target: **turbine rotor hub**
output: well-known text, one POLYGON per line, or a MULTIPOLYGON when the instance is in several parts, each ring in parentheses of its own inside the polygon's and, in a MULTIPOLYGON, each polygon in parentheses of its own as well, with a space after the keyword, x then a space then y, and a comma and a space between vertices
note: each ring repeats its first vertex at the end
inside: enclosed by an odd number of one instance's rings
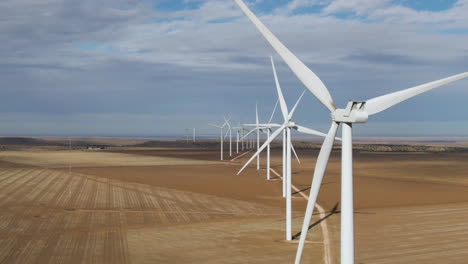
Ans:
POLYGON ((366 102, 359 102, 349 101, 348 105, 347 105, 346 109, 339 109, 335 110, 332 114, 332 117, 333 121, 340 123, 366 123, 368 120, 368 114, 365 110, 364 111, 366 102))

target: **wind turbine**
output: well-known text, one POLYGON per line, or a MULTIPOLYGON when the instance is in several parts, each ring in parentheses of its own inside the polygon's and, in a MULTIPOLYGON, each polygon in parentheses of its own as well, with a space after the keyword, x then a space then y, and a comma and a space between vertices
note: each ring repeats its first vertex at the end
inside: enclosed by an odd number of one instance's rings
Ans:
MULTIPOLYGON (((266 129, 267 139, 270 137, 272 128, 275 127, 280 126, 277 124, 273 124, 271 123, 273 119, 275 113, 279 102, 279 100, 277 100, 274 107, 271 115, 269 120, 267 124, 264 124, 262 128, 266 129)), ((268 144, 267 147, 267 155, 266 153, 267 159, 267 168, 266 166, 267 174, 267 180, 270 180, 271 178, 271 154, 270 156, 271 152, 270 144, 268 144)))
POLYGON ((239 144, 241 129, 243 129, 239 126, 240 127, 235 127, 236 133, 236 154, 240 153, 239 152, 239 144))
POLYGON ((283 177, 284 185, 283 193, 286 192, 286 240, 292 240, 292 196, 291 191, 292 187, 291 170, 291 151, 292 147, 291 136, 291 129, 295 129, 299 132, 319 136, 326 137, 326 134, 301 126, 296 124, 292 118, 305 92, 303 92, 292 109, 293 110, 289 111, 282 92, 274 64, 273 58, 271 58, 271 62, 280 105, 281 111, 285 122, 277 129, 240 170, 238 173, 239 174, 247 167, 254 158, 258 156, 260 152, 264 149, 283 131, 284 138, 285 154, 285 160, 283 160, 283 168, 284 172, 283 177))
MULTIPOLYGON (((278 105, 279 104, 279 100, 277 100, 272 113, 268 122, 269 123, 263 124, 258 124, 259 129, 267 135, 267 139, 270 138, 271 132, 272 132, 272 128, 276 127, 280 127, 281 125, 272 122, 275 113, 278 105), (267 132, 263 131, 266 130, 267 132)), ((267 159, 267 168, 266 166, 267 174, 267 180, 271 180, 271 147, 270 149, 271 141, 267 146, 267 155, 266 153, 267 159)), ((299 158, 294 148, 293 144, 291 144, 291 149, 296 159, 299 164, 301 163, 299 158)), ((283 197, 286 197, 285 190, 286 190, 285 185, 285 180, 283 180, 283 197)), ((283 151, 283 169, 284 167, 286 157, 285 153, 285 151, 283 151)), ((285 150, 286 146, 284 143, 283 148, 285 150)), ((283 170, 283 175, 285 175, 285 170, 283 170)), ((282 178, 285 179, 285 177, 282 178)))
MULTIPOLYGON (((256 132, 257 140, 257 150, 259 149, 260 145, 260 134, 261 128, 259 123, 258 106, 258 102, 256 105, 256 123, 254 124, 244 124, 244 126, 252 127, 253 126, 254 128, 246 134, 248 135, 252 133, 252 132, 256 132)), ((257 170, 260 170, 260 155, 258 155, 257 158, 257 170)))
POLYGON ((189 139, 189 128, 187 128, 185 129, 186 135, 186 142, 188 145, 189 139))
POLYGON ((226 123, 228 127, 229 139, 229 149, 230 157, 232 157, 232 130, 231 126, 229 122, 230 118, 228 119, 226 119, 223 115, 223 117, 225 121, 225 125, 226 123))
MULTIPOLYGON (((271 156, 270 158, 271 151, 270 142, 267 146, 267 180, 270 180, 271 178, 271 156)), ((271 132, 271 127, 272 129, 271 123, 277 108, 279 101, 278 99, 275 104, 274 108, 267 125, 269 126, 265 127, 267 131, 267 139, 270 138, 271 132)))
POLYGON ((354 219, 353 186, 352 137, 352 124, 367 123, 369 115, 374 115, 415 96, 440 86, 468 77, 468 72, 463 73, 396 92, 374 98, 364 102, 350 101, 344 109, 337 108, 327 88, 317 75, 306 66, 273 35, 268 29, 250 10, 242 0, 235 0, 242 10, 286 63, 304 85, 331 113, 332 125, 323 143, 317 160, 309 198, 295 261, 296 264, 300 263, 304 245, 314 208, 321 184, 339 125, 342 124, 342 176, 341 199, 341 264, 354 264, 354 219))
POLYGON ((224 128, 227 124, 226 118, 225 121, 221 126, 214 124, 209 123, 209 125, 220 129, 220 160, 224 160, 224 152, 223 148, 224 142, 224 134, 223 132, 224 128))
MULTIPOLYGON (((258 102, 256 105, 256 122, 257 130, 256 132, 257 136, 257 140, 256 144, 257 150, 259 149, 260 145, 260 129, 259 124, 258 107, 258 102)), ((260 153, 257 157, 257 170, 260 170, 260 153)))
MULTIPOLYGON (((278 103, 278 101, 277 101, 269 121, 267 124, 260 124, 259 122, 258 109, 258 103, 256 106, 256 124, 244 124, 245 126, 256 127, 247 133, 247 135, 248 135, 255 131, 257 132, 257 151, 260 147, 260 133, 258 132, 262 132, 266 133, 267 135, 267 140, 270 136, 271 132, 271 128, 275 127, 279 127, 282 125, 271 123, 271 122, 277 107, 278 103), (264 130, 267 130, 267 132, 264 132, 264 130)), ((267 179, 270 180, 270 144, 268 144, 267 147, 267 179)), ((291 147, 294 154, 299 164, 301 162, 300 161, 296 153, 292 144, 291 143, 291 147)), ((258 155, 257 158, 257 170, 261 169, 260 168, 260 155, 258 155)), ((285 155, 283 155, 283 162, 285 159, 285 155)), ((285 192, 283 192, 283 197, 285 197, 285 192)), ((283 145, 283 148, 285 148, 285 145, 283 145)), ((285 164, 284 161, 283 164, 285 164)))
POLYGON ((244 133, 246 129, 241 125, 240 128, 241 126, 241 146, 242 152, 244 151, 245 147, 244 133))

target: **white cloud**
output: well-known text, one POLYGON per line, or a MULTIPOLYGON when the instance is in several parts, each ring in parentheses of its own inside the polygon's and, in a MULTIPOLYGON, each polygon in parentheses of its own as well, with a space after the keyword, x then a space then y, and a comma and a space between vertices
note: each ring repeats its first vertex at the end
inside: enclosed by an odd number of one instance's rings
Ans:
POLYGON ((329 5, 324 9, 324 12, 329 14, 332 13, 350 12, 355 13, 358 15, 364 15, 373 10, 384 8, 390 4, 391 0, 335 0, 329 5))
POLYGON ((328 3, 332 0, 292 0, 291 2, 287 4, 286 10, 290 12, 301 8, 308 7, 316 5, 323 5, 328 3))

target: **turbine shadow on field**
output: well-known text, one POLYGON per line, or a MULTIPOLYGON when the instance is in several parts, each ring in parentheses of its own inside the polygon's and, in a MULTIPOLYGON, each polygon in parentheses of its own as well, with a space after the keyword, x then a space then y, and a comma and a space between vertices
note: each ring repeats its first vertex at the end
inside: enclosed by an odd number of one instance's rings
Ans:
POLYGON ((310 189, 311 189, 311 187, 307 187, 307 188, 302 189, 298 191, 292 193, 292 195, 295 195, 301 193, 310 189))
MULTIPOLYGON (((324 217, 315 222, 310 225, 309 224, 308 230, 312 229, 315 226, 319 224, 323 221, 335 214, 337 214, 341 212, 337 210, 339 205, 339 202, 336 203, 336 204, 330 212, 324 217)), ((298 232, 298 233, 292 236, 292 240, 295 240, 300 237, 301 233, 302 232, 298 232)))
MULTIPOLYGON (((294 195, 299 194, 303 192, 311 189, 311 187, 307 187, 307 188, 302 189, 298 191, 292 193, 292 195, 294 195)), ((330 182, 326 183, 322 183, 322 185, 325 185, 334 183, 336 182, 330 182)))

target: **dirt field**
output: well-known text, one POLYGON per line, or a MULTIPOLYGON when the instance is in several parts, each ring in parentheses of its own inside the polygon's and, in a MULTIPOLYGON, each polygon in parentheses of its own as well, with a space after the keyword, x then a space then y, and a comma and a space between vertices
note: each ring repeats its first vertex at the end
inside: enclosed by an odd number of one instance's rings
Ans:
MULTIPOLYGON (((278 179, 266 181, 265 171, 249 168, 240 176, 235 175, 240 166, 251 154, 232 162, 217 162, 219 153, 214 150, 134 150, 114 152, 67 153, 76 157, 71 174, 68 170, 69 156, 60 156, 66 152, 0 152, 0 263, 292 263, 297 244, 284 242, 284 201, 281 197, 281 183, 278 179)), ((466 263, 468 240, 468 198, 467 173, 468 155, 453 153, 421 154, 395 154, 355 153, 356 235, 356 263, 466 263)), ((330 233, 332 263, 339 263, 339 209, 332 211, 340 202, 340 154, 334 152, 318 201, 330 215, 326 220, 330 233)), ((301 165, 294 162, 293 184, 308 194, 316 151, 300 151, 301 165)), ((311 228, 309 240, 315 243, 306 244, 304 263, 324 263, 324 250, 321 224, 311 228)), ((299 231, 306 202, 297 192, 294 201, 294 232, 299 231)), ((273 162, 275 171, 281 172, 280 152, 275 149, 273 162)))
POLYGON ((171 157, 154 157, 121 153, 113 153, 97 151, 5 151, 0 153, 0 160, 16 163, 47 168, 68 168, 69 166, 76 167, 119 167, 173 165, 190 165, 213 164, 217 164, 217 162, 186 159, 171 157))
MULTIPOLYGON (((43 263, 55 262, 64 263, 129 263, 133 258, 128 250, 145 247, 146 243, 127 235, 150 232, 157 233, 163 230, 167 230, 170 226, 192 224, 202 222, 209 227, 211 222, 241 218, 250 218, 260 220, 264 218, 273 218, 278 222, 282 217, 282 210, 255 203, 169 189, 96 177, 75 173, 69 174, 63 171, 39 169, 5 169, 0 172, 1 203, 0 232, 1 236, 0 259, 2 263, 32 263, 36 261, 43 263)), ((279 223, 273 226, 270 220, 270 227, 265 227, 266 232, 280 236, 279 223)), ((165 263, 175 263, 171 257, 179 255, 175 247, 172 252, 166 252, 165 263)), ((247 225, 244 232, 257 232, 247 225)), ((210 238, 210 234, 206 234, 202 239, 210 238)), ((143 260, 146 256, 134 256, 143 260)), ((165 256, 157 254, 159 259, 165 256)))

